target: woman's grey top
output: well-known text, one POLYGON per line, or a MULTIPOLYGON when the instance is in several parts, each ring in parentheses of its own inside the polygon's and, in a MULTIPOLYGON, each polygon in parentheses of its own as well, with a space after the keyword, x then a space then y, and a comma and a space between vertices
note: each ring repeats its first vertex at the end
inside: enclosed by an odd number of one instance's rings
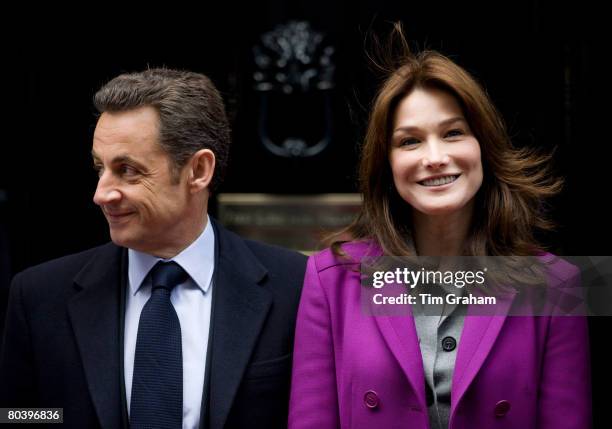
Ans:
MULTIPOLYGON (((449 424, 451 399, 451 384, 459 342, 467 309, 467 305, 455 305, 445 304, 441 306, 422 305, 417 298, 418 304, 413 306, 413 313, 421 351, 425 376, 427 396, 427 404, 431 429, 447 429, 449 424)), ((427 292, 435 295, 444 297, 445 293, 453 293, 457 295, 461 295, 462 290, 451 286, 444 289, 434 286, 427 292)))

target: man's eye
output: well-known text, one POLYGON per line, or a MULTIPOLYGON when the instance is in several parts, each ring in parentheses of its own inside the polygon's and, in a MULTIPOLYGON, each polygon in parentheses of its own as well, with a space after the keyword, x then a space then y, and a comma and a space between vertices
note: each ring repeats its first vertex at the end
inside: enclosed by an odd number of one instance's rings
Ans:
POLYGON ((125 175, 130 176, 135 175, 139 172, 136 169, 128 165, 123 164, 119 169, 119 172, 121 175, 125 175))
POLYGON ((98 177, 101 177, 103 173, 103 169, 102 167, 98 165, 94 165, 93 168, 98 177))

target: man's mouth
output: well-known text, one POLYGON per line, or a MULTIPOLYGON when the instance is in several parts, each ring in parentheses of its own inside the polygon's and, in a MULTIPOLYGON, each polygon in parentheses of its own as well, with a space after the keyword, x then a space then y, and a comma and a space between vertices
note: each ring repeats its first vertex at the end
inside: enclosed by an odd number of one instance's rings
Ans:
POLYGON ((133 214, 135 212, 107 212, 109 211, 105 212, 105 213, 109 221, 119 221, 133 214))
POLYGON ((419 181, 418 183, 424 186, 430 186, 428 187, 436 186, 440 186, 448 184, 454 182, 460 175, 461 174, 457 174, 455 175, 450 175, 442 176, 430 179, 422 180, 424 181, 419 181))

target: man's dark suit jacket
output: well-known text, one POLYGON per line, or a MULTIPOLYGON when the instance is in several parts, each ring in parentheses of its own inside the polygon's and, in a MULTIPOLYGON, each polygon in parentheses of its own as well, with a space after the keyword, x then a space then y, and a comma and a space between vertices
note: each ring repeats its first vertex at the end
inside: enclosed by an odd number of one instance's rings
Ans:
MULTIPOLYGON (((44 407, 64 409, 64 428, 128 428, 123 369, 123 333, 127 268, 127 250, 110 243, 87 251, 55 260, 29 269, 15 276, 11 287, 3 350, 0 362, 0 407, 44 407)), ((214 222, 216 242, 216 263, 213 287, 213 302, 200 427, 207 429, 234 428, 286 428, 293 339, 296 315, 305 268, 305 257, 293 252, 240 238, 214 222)))

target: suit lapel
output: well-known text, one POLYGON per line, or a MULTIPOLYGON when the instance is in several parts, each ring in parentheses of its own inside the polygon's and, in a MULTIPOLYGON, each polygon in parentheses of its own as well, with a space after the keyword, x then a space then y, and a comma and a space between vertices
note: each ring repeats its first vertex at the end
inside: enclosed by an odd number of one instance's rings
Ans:
MULTIPOLYGON (((374 319, 387 345, 398 362, 417 397, 419 403, 423 410, 427 409, 425 394, 425 380, 423 364, 416 327, 410 305, 406 305, 395 315, 380 315, 380 308, 376 308, 371 298, 373 293, 370 289, 367 293, 362 289, 361 293, 368 294, 367 303, 370 316, 374 319)), ((377 243, 370 242, 364 254, 361 258, 361 264, 376 266, 378 258, 385 254, 377 243)), ((386 285, 383 291, 375 291, 390 296, 399 296, 407 291, 401 284, 386 285)), ((387 305, 382 313, 391 311, 387 305)))
POLYGON ((270 294, 258 284, 266 276, 266 270, 241 239, 227 231, 213 221, 218 246, 214 284, 211 339, 212 343, 210 367, 206 369, 210 374, 209 408, 210 429, 221 429, 226 421, 246 367, 249 361, 272 302, 270 294))
POLYGON ((82 360, 89 391, 102 428, 114 428, 121 427, 121 409, 120 404, 121 381, 119 376, 122 372, 120 366, 121 349, 119 340, 120 328, 120 307, 122 276, 122 258, 124 249, 110 244, 100 250, 75 278, 75 287, 80 291, 68 302, 68 311, 82 360))
POLYGON ((425 394, 425 379, 422 359, 415 325, 411 310, 408 308, 409 315, 401 316, 373 316, 388 346, 399 363, 402 369, 414 391, 423 410, 427 409, 425 394))
MULTIPOLYGON (((514 293, 510 292, 497 295, 497 302, 495 306, 496 315, 479 315, 478 306, 470 305, 465 320, 459 344, 452 382, 451 403, 451 418, 462 397, 482 366, 501 330, 514 299, 514 293)), ((479 314, 485 314, 491 310, 482 308, 479 314)))

